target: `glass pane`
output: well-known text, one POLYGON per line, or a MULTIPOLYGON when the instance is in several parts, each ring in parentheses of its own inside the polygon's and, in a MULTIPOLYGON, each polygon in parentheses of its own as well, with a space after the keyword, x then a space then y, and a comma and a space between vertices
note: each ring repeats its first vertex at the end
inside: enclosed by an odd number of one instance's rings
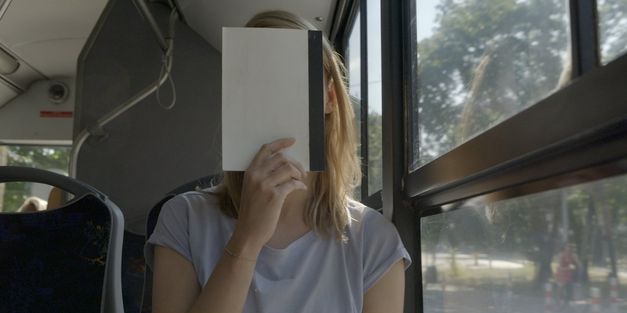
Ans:
POLYGON ((382 189, 382 97, 381 32, 381 23, 380 0, 368 0, 367 5, 367 37, 368 41, 367 45, 368 57, 368 188, 369 196, 382 189))
POLYGON ((361 14, 357 14, 351 31, 349 37, 347 53, 348 81, 349 85, 348 87, 350 96, 355 99, 360 100, 361 98, 361 36, 359 19, 361 14))
POLYGON ((488 204, 477 198, 453 205, 448 212, 421 219, 421 252, 423 280, 424 312, 499 312, 524 313, 551 312, 574 313, 587 312, 627 312, 627 208, 627 175, 595 182, 488 204))
MULTIPOLYGON (((16 146, 4 146, 0 145, 0 166, 16 166, 33 167, 52 171, 60 174, 67 175, 71 147, 16 146)), ((14 183, 0 184, 0 212, 14 212, 23 207, 25 211, 33 208, 40 209, 46 209, 49 198, 56 197, 57 192, 51 193, 52 187, 48 185, 35 183, 21 182, 12 182, 14 183)))
POLYGON ((623 0, 597 0, 598 9, 599 29, 601 60, 604 65, 627 51, 627 1, 623 0))
POLYGON ((415 0, 417 9, 416 68, 415 76, 417 101, 413 104, 412 147, 413 161, 411 165, 412 170, 427 163, 552 93, 570 78, 570 44, 569 9, 567 0, 415 0))
MULTIPOLYGON (((357 14, 353 26, 349 35, 348 46, 345 52, 346 54, 346 66, 348 73, 348 86, 350 98, 353 105, 353 109, 355 116, 355 130, 358 142, 361 143, 361 121, 360 117, 361 105, 361 43, 360 21, 359 23, 360 15, 357 14)), ((361 198, 361 189, 359 185, 353 192, 354 198, 360 200, 361 198)), ((360 155, 360 150, 357 151, 360 155)))

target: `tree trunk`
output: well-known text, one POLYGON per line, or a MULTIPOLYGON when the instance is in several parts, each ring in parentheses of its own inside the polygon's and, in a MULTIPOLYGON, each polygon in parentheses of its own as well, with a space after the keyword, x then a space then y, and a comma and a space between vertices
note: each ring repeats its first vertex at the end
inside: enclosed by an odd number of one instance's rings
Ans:
POLYGON ((553 271, 551 267, 553 256, 555 240, 558 236, 558 212, 561 208, 553 203, 547 203, 552 206, 553 210, 550 221, 547 221, 547 230, 542 238, 542 241, 540 245, 540 250, 536 259, 536 267, 538 268, 535 279, 536 286, 541 287, 553 276, 553 271))

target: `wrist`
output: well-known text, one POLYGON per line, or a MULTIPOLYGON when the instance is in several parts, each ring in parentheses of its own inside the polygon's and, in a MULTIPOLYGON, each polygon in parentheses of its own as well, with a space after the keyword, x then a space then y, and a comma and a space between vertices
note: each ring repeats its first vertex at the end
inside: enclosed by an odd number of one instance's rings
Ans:
POLYGON ((264 244, 260 244, 255 238, 252 238, 236 228, 231 237, 225 248, 227 250, 226 252, 232 256, 239 257, 246 260, 256 260, 264 244))

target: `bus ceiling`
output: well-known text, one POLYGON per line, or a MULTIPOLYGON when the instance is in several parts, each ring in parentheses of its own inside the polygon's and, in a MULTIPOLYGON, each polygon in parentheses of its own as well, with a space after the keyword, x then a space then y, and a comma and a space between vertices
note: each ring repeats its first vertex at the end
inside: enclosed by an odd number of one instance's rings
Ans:
MULTIPOLYGON (((76 92, 75 88, 78 58, 108 1, 104 0, 77 1, 73 0, 36 0, 32 1, 0 0, 0 142, 14 144, 71 144, 76 92)), ((226 26, 241 26, 257 12, 279 8, 293 12, 307 18, 319 28, 328 33, 334 33, 334 20, 344 15, 336 12, 347 6, 347 0, 308 1, 280 0, 255 1, 241 0, 222 1, 218 0, 185 0, 163 1, 134 0, 139 9, 145 9, 150 2, 161 2, 165 4, 174 4, 180 12, 180 18, 215 48, 221 50, 221 27, 226 26)), ((146 21, 150 23, 150 16, 144 16, 146 21)))
POLYGON ((77 58, 107 1, 103 0, 78 1, 70 0, 47 1, 43 0, 29 1, 9 0, 0 0, 0 69, 0 142, 18 144, 71 144, 74 103, 74 84, 77 68, 77 58))
POLYGON ((257 13, 278 8, 295 13, 306 18, 320 29, 330 33, 332 23, 337 4, 347 2, 340 0, 319 0, 315 1, 307 0, 270 0, 260 1, 238 0, 223 1, 219 0, 177 0, 178 5, 188 25, 197 32, 214 47, 221 51, 221 27, 236 27, 245 25, 246 22, 257 13))

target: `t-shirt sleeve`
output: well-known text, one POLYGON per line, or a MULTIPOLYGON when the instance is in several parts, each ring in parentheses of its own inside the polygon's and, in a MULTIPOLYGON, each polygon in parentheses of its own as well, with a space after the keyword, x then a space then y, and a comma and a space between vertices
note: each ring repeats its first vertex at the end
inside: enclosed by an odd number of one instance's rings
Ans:
POLYGON ((154 250, 154 246, 157 245, 169 248, 175 251, 192 263, 189 235, 189 204, 183 195, 179 195, 164 203, 160 212, 156 226, 152 234, 146 243, 144 252, 146 260, 146 264, 152 268, 153 264, 154 250))
POLYGON ((404 246, 394 225, 377 212, 373 210, 368 213, 367 224, 364 230, 364 256, 363 260, 364 264, 364 288, 363 292, 365 293, 381 279, 391 268, 395 264, 400 260, 404 260, 404 265, 406 270, 411 264, 411 259, 409 254, 404 246))

